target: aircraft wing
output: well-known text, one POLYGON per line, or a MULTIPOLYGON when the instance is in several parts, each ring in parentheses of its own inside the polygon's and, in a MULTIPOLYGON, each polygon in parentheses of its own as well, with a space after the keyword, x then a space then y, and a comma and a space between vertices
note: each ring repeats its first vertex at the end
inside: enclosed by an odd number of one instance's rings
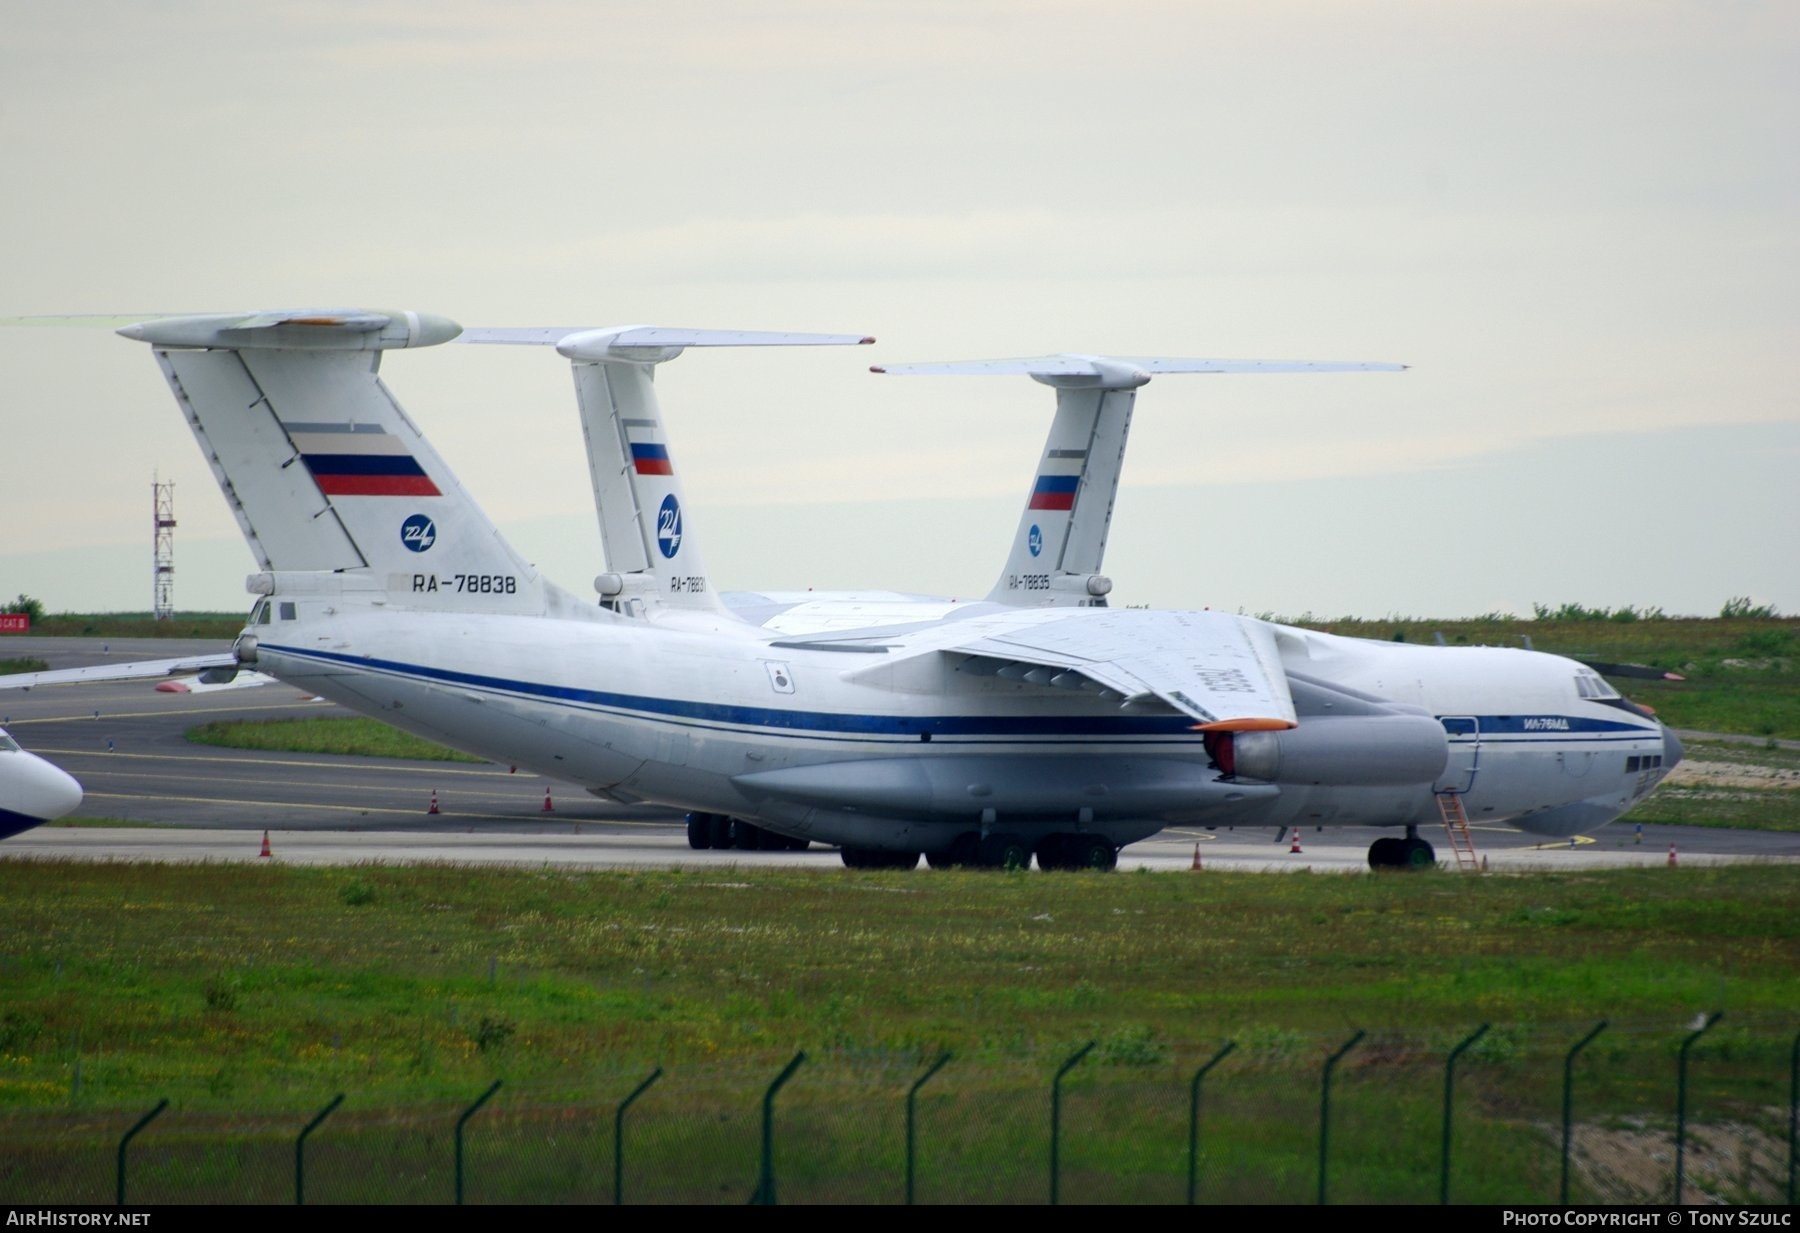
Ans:
POLYGON ((5 675, 0 675, 0 690, 22 688, 27 689, 39 686, 147 679, 182 673, 238 667, 238 660, 234 652, 220 653, 161 660, 119 664, 103 664, 84 667, 5 675))
POLYGON ((1274 730, 1298 726, 1295 710, 1272 632, 1263 623, 1225 613, 1089 609, 988 631, 942 650, 948 655, 964 657, 963 670, 1067 688, 1097 687, 1120 695, 1128 703, 1154 698, 1191 717, 1200 730, 1274 730))

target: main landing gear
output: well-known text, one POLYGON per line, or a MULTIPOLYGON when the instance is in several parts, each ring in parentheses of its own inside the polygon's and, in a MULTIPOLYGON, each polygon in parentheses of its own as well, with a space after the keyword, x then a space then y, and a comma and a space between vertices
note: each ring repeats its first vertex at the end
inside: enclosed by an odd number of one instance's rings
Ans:
POLYGON ((1405 838, 1389 836, 1375 840, 1370 846, 1367 857, 1370 868, 1375 870, 1390 869, 1418 870, 1435 868, 1436 860, 1432 845, 1418 836, 1416 825, 1407 825, 1405 838))
POLYGON ((773 851, 805 851, 810 845, 808 840, 790 838, 745 821, 724 815, 705 813, 689 813, 686 818, 688 844, 693 850, 726 849, 773 851))

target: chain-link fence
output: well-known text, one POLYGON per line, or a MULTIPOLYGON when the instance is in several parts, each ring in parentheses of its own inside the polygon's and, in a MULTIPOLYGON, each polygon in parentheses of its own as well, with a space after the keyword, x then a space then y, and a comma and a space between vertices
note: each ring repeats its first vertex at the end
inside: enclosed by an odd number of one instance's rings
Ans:
POLYGON ((590 1094, 511 1084, 403 1107, 382 1107, 354 1091, 297 1095, 292 1108, 245 1111, 172 1105, 139 1124, 153 1106, 0 1112, 0 1203, 101 1203, 123 1190, 131 1203, 295 1203, 352 1203, 625 1202, 940 1203, 1146 1202, 1549 1203, 1669 1202, 1792 1202, 1800 1037, 1769 1016, 1752 1023, 1504 1025, 1439 1033, 1381 1031, 1305 1034, 1263 1029, 1175 1050, 1151 1040, 1011 1058, 978 1048, 950 1056, 877 1056, 826 1049, 738 1064, 624 1068, 595 1080, 590 1094))

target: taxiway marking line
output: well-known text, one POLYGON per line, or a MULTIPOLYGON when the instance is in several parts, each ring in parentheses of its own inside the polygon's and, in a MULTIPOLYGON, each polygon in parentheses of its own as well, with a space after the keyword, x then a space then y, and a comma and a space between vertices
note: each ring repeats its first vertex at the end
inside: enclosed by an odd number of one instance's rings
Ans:
MULTIPOLYGON (((341 784, 324 784, 312 779, 287 779, 264 775, 233 777, 215 776, 214 781, 219 787, 227 786, 246 778, 256 786, 290 787, 314 792, 407 794, 421 798, 429 789, 414 785, 388 784, 377 785, 341 784)), ((95 780, 101 777, 123 777, 133 781, 192 783, 195 777, 190 775, 123 770, 111 771, 101 768, 83 768, 81 774, 84 779, 95 780)), ((535 806, 540 797, 540 791, 534 784, 516 795, 462 786, 452 797, 460 801, 478 800, 505 803, 517 800, 529 800, 535 806)))
POLYGON ((156 712, 116 712, 102 711, 98 717, 91 712, 79 715, 48 716, 31 718, 12 717, 8 722, 8 727, 23 727, 30 724, 85 722, 90 723, 113 719, 158 718, 178 718, 185 715, 226 712, 237 713, 253 710, 278 709, 285 710, 306 704, 303 699, 286 703, 268 703, 251 706, 217 706, 179 710, 174 707, 156 712))
MULTIPOLYGON (((417 818, 427 817, 423 810, 372 806, 322 804, 307 802, 274 802, 226 798, 207 798, 186 796, 85 793, 84 800, 101 800, 173 802, 279 809, 300 809, 363 814, 393 814, 417 818)), ((675 821, 653 821, 571 816, 554 823, 653 828, 666 828, 684 825, 675 821)), ((490 812, 477 814, 439 813, 438 817, 454 820, 458 817, 488 819, 510 822, 514 820, 490 812)))
POLYGON ((347 767, 396 773, 438 774, 470 776, 487 776, 528 781, 540 777, 529 773, 522 775, 497 769, 491 764, 485 767, 460 764, 469 769, 457 769, 458 764, 446 762, 441 773, 435 760, 421 766, 415 761, 385 759, 375 755, 337 755, 346 758, 367 758, 366 762, 322 762, 260 757, 240 757, 179 753, 147 753, 113 752, 91 749, 57 749, 41 747, 33 751, 45 756, 64 757, 93 757, 105 759, 139 759, 169 762, 221 763, 229 765, 270 766, 342 770, 347 767))

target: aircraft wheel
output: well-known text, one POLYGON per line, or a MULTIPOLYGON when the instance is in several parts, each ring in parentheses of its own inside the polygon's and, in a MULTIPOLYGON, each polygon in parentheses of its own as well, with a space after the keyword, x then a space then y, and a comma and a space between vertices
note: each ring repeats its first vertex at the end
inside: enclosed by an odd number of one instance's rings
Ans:
POLYGON ((1111 871, 1117 867, 1117 850, 1109 840, 1099 836, 1085 836, 1079 838, 1074 846, 1076 861, 1073 867, 1097 871, 1111 871))
POLYGON ((710 836, 710 847, 716 849, 727 849, 734 845, 732 820, 728 815, 714 814, 704 814, 708 821, 710 836))
POLYGON ((1015 834, 1002 832, 994 832, 978 841, 978 862, 982 867, 1010 870, 1029 869, 1032 851, 1021 837, 1015 834))
POLYGON ((1368 863, 1371 869, 1379 870, 1403 867, 1402 854, 1405 842, 1398 837, 1389 836, 1376 839, 1371 845, 1368 852, 1368 863))
POLYGON ((1039 868, 1045 871, 1070 869, 1078 867, 1073 858, 1068 836, 1053 834, 1046 836, 1038 842, 1036 849, 1036 857, 1039 868))
POLYGON ((1435 852, 1431 844, 1415 836, 1402 841, 1401 863, 1403 867, 1414 870, 1435 868, 1435 852))
POLYGON ((743 851, 755 851, 763 848, 764 831, 754 824, 740 819, 730 818, 731 846, 743 851))
POLYGON ((690 848, 694 850, 707 850, 713 846, 712 838, 711 815, 700 813, 688 813, 686 817, 687 839, 690 848))
POLYGON ((854 847, 846 847, 841 850, 842 860, 846 867, 854 869, 891 869, 910 870, 916 866, 920 855, 918 851, 897 852, 888 850, 854 847))
POLYGON ((958 836, 946 848, 924 853, 932 869, 947 869, 973 866, 979 864, 978 853, 979 836, 974 832, 967 832, 958 836))

